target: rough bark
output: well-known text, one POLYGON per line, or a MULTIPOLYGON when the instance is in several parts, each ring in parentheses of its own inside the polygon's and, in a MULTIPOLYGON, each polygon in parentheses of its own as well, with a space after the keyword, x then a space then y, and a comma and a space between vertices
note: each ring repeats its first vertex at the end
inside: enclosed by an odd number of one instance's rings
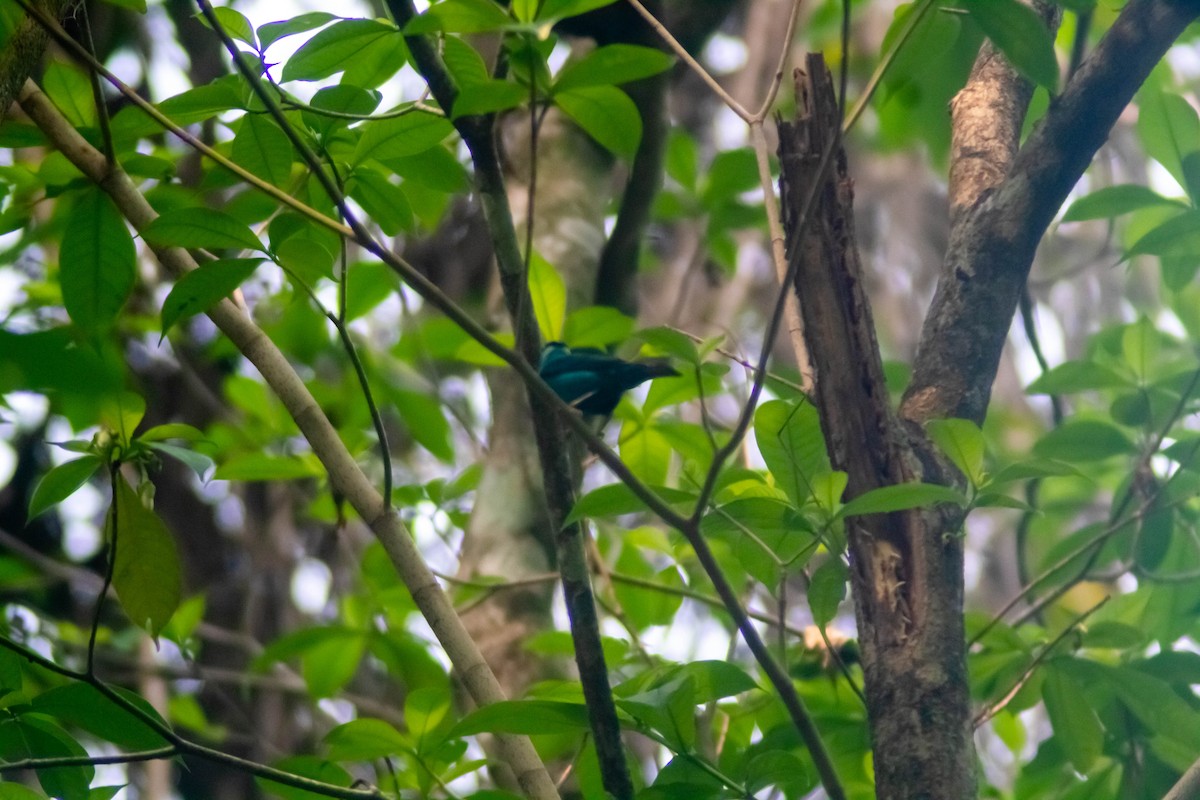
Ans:
MULTIPOLYGON (((974 754, 971 736, 962 621, 962 546, 960 538, 943 535, 953 520, 920 510, 851 518, 846 525, 879 798, 967 798, 975 793, 974 754)), ((797 121, 780 124, 781 184, 789 250, 814 373, 814 394, 833 467, 848 473, 847 500, 879 487, 914 481, 941 482, 946 478, 919 430, 900 421, 891 410, 854 233, 852 188, 845 155, 835 140, 840 122, 831 79, 820 56, 809 56, 806 72, 797 72, 797 121), (805 193, 820 179, 818 194, 803 230, 797 227, 805 193), (824 153, 832 146, 833 165, 823 170, 824 153)))
MULTIPOLYGON (((1040 237, 1130 99, 1176 37, 1200 14, 1200 2, 1132 0, 1019 151, 1016 144, 1030 90, 1006 65, 985 49, 966 89, 954 100, 955 136, 951 194, 954 227, 936 293, 921 335, 913 380, 896 415, 887 406, 869 306, 863 292, 851 216, 852 187, 840 152, 806 230, 796 231, 798 195, 818 178, 818 164, 836 125, 828 79, 820 62, 810 62, 811 83, 801 82, 798 123, 781 126, 782 185, 790 213, 789 245, 816 375, 815 393, 833 464, 849 474, 848 498, 878 486, 913 480, 951 482, 917 427, 929 419, 952 416, 983 421, 1003 345, 1040 237)), ((916 511, 850 520, 848 536, 875 761, 877 795, 881 798, 963 798, 975 792, 962 630, 962 556, 955 515, 916 511)))
MULTIPOLYGON (((48 36, 43 27, 35 20, 27 15, 21 15, 19 23, 0 49, 0 122, 2 122, 25 82, 37 67, 48 43, 48 36)), ((72 4, 72 0, 51 0, 39 4, 43 11, 60 20, 72 4)))
MULTIPOLYGON (((1036 249, 1050 221, 1107 136, 1112 125, 1169 46, 1200 13, 1200 3, 1165 0, 1132 0, 1059 96, 1006 171, 997 163, 989 172, 1007 176, 992 189, 990 180, 968 183, 960 179, 959 210, 937 290, 923 327, 913 378, 901 405, 902 416, 919 422, 938 417, 961 417, 979 422, 984 418, 1003 345, 1036 249)), ((963 101, 956 101, 956 115, 964 116, 963 101)), ((982 140, 987 130, 974 133, 982 140)))

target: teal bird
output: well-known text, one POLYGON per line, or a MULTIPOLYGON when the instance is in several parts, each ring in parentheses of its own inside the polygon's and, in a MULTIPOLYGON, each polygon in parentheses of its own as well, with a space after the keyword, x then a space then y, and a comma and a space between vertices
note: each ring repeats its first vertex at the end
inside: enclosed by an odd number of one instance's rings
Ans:
POLYGON ((563 342, 550 342, 544 346, 539 363, 539 374, 561 399, 587 415, 610 416, 624 392, 652 378, 680 375, 675 369, 662 362, 629 362, 592 348, 569 349, 563 342))

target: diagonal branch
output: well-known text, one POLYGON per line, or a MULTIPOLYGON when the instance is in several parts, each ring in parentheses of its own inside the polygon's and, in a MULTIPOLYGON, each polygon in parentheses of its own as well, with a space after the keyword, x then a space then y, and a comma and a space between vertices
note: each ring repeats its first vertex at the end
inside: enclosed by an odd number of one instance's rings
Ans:
POLYGON ((912 380, 902 402, 901 415, 917 422, 939 417, 960 417, 980 422, 985 415, 1001 352, 1038 244, 1051 220, 1104 141, 1121 112, 1176 38, 1200 13, 1200 3, 1195 0, 1131 0, 1028 138, 1001 182, 973 197, 965 191, 935 296, 922 331, 912 380))
MULTIPOLYGON (((605 661, 586 551, 587 532, 581 521, 563 523, 575 503, 575 474, 578 468, 573 461, 557 403, 550 402, 530 386, 529 399, 548 507, 553 524, 558 562, 582 690, 584 695, 605 790, 619 800, 633 799, 634 789, 622 742, 621 730, 605 661)), ((475 186, 488 224, 504 297, 513 325, 519 353, 529 364, 537 362, 541 339, 530 303, 526 262, 521 253, 501 166, 493 115, 457 117, 453 122, 473 158, 475 186)), ((423 35, 412 35, 405 38, 418 70, 426 79, 434 98, 450 114, 459 90, 431 41, 423 35)), ((396 22, 402 29, 417 15, 411 0, 387 0, 396 22)))
MULTIPOLYGON (((389 508, 359 466, 290 363, 269 338, 231 301, 226 298, 208 312, 211 319, 257 369, 290 413, 329 473, 330 482, 351 504, 376 535, 476 703, 483 705, 505 700, 502 689, 417 550, 411 536, 394 511, 389 508)), ((47 96, 31 81, 26 83, 19 98, 24 110, 49 139, 82 173, 108 193, 127 220, 140 231, 157 216, 128 176, 87 143, 54 106, 47 96)), ((498 737, 504 755, 528 795, 547 798, 558 797, 552 782, 527 737, 504 735, 498 737)), ((193 257, 183 248, 160 248, 155 253, 167 271, 178 276, 197 268, 193 257)))

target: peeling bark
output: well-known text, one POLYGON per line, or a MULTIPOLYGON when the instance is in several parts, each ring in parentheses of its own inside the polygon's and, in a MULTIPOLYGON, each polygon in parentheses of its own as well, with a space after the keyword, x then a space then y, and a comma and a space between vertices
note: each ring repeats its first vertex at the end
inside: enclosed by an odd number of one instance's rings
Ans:
MULTIPOLYGON (((879 798, 968 798, 975 794, 974 752, 971 734, 962 614, 962 543, 958 537, 945 535, 956 527, 956 520, 933 511, 916 510, 848 519, 847 533, 879 798)), ((920 430, 899 420, 891 410, 854 233, 853 190, 844 153, 835 139, 840 122, 831 79, 821 56, 809 55, 807 73, 797 72, 797 120, 780 124, 781 186, 789 252, 814 371, 814 395, 832 464, 848 474, 847 500, 879 487, 914 481, 947 482, 947 477, 920 430), (821 185, 806 222, 799 219, 804 193, 820 179, 821 185), (823 154, 832 147, 833 165, 822 171, 823 154)))

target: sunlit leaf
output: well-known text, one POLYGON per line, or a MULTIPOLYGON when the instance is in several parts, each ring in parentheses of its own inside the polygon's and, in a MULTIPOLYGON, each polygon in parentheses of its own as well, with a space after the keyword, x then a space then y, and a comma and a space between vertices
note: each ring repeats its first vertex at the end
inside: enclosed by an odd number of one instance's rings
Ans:
POLYGON ((158 217, 141 231, 143 238, 155 246, 178 246, 188 248, 235 249, 245 249, 263 252, 264 248, 256 235, 245 225, 224 212, 204 207, 170 210, 158 217))
POLYGON ((207 311, 221 300, 233 293, 254 271, 263 259, 252 258, 248 259, 225 259, 209 262, 186 274, 174 285, 163 303, 161 314, 161 328, 163 337, 180 320, 207 311))
POLYGON ((86 455, 81 458, 65 462, 53 468, 38 482, 29 504, 28 517, 30 521, 52 506, 67 498, 80 488, 99 470, 103 463, 98 456, 86 455))
POLYGON ((64 305, 73 322, 91 334, 111 327, 134 286, 136 253, 133 241, 124 220, 107 194, 93 186, 83 191, 68 217, 59 255, 59 277, 64 305))
POLYGON ((115 505, 110 511, 106 528, 110 543, 115 540, 115 562, 112 582, 122 606, 130 620, 156 637, 179 605, 181 594, 181 566, 173 537, 156 513, 144 505, 140 497, 118 472, 115 490, 115 505))

